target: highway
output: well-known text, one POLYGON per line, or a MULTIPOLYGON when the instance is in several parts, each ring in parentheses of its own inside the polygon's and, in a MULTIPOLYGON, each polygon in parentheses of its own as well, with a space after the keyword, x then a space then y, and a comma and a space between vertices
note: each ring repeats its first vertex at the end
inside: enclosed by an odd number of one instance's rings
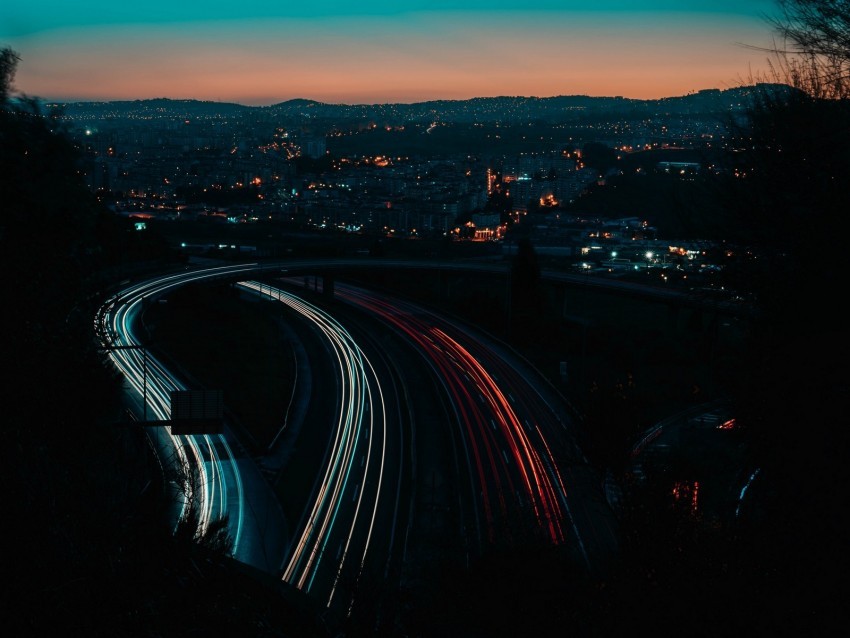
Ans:
MULTIPOLYGON (((246 455, 226 425, 223 434, 174 435, 166 422, 146 428, 159 457, 166 479, 172 479, 176 498, 173 519, 175 528, 179 521, 197 517, 198 533, 203 533, 214 521, 227 517, 229 533, 234 542, 233 555, 240 561, 266 571, 273 571, 283 550, 282 515, 273 493, 252 459, 246 455)), ((95 329, 102 345, 128 384, 128 396, 136 420, 153 422, 170 420, 170 391, 190 389, 158 360, 145 341, 140 319, 145 306, 179 286, 255 271, 256 264, 241 265, 201 269, 156 277, 140 282, 126 285, 102 305, 95 318, 95 329)))
MULTIPOLYGON (((601 477, 596 476, 573 441, 571 417, 563 399, 528 365, 517 364, 518 356, 485 335, 414 304, 337 282, 335 286, 335 297, 381 321, 417 349, 442 387, 446 407, 455 426, 452 438, 455 444, 456 472, 462 477, 458 496, 462 534, 467 549, 475 555, 495 546, 541 539, 556 545, 567 544, 578 560, 592 570, 600 569, 617 545, 614 517, 604 500, 601 477)), ((417 436, 424 436, 424 428, 417 423, 417 436)), ((287 279, 289 285, 297 285, 297 279, 287 279)))
MULTIPOLYGON (((128 395, 137 420, 168 422, 171 390, 190 388, 157 358, 144 337, 143 309, 179 286, 205 281, 235 281, 242 291, 280 304, 319 333, 333 370, 333 379, 322 378, 320 401, 328 402, 330 436, 301 520, 286 521, 270 483, 240 445, 227 425, 222 434, 175 436, 166 422, 147 428, 163 465, 185 469, 183 483, 175 485, 175 523, 197 512, 199 533, 226 516, 235 559, 274 574, 320 601, 335 617, 344 617, 368 598, 381 581, 399 577, 415 517, 413 496, 424 484, 415 485, 416 415, 408 412, 405 373, 369 334, 354 335, 328 312, 280 286, 258 281, 325 266, 342 267, 347 260, 318 260, 314 262, 248 263, 192 269, 125 285, 103 304, 94 322, 103 347, 128 382, 128 395)), ((455 536, 468 555, 532 539, 566 547, 593 572, 614 549, 617 541, 613 516, 604 499, 602 483, 574 444, 571 419, 562 399, 537 373, 503 345, 461 324, 404 301, 336 282, 334 298, 382 323, 416 349, 441 390, 443 411, 451 425, 450 437, 458 488, 455 536)))
POLYGON ((330 390, 323 393, 322 400, 333 404, 333 424, 323 465, 317 468, 317 480, 303 519, 294 527, 282 574, 283 579, 321 601, 338 618, 352 613, 365 572, 369 581, 375 573, 386 576, 396 536, 396 521, 399 515, 399 496, 404 472, 403 435, 395 378, 384 362, 369 356, 345 327, 322 309, 281 288, 256 281, 242 281, 238 287, 282 304, 312 325, 322 337, 334 366, 334 379, 321 379, 322 385, 330 390))
POLYGON ((227 517, 235 559, 275 574, 324 603, 337 618, 351 613, 360 575, 367 574, 370 580, 387 577, 399 534, 396 529, 404 465, 398 378, 379 352, 370 359, 343 326, 319 308, 281 290, 248 280, 238 285, 242 290, 280 302, 320 331, 336 367, 336 380, 321 379, 327 389, 322 399, 336 403, 333 439, 329 441, 324 468, 317 468, 316 487, 304 519, 294 525, 283 518, 279 502, 255 461, 246 455, 228 427, 222 434, 174 435, 169 424, 171 391, 189 388, 158 359, 145 341, 142 315, 145 307, 180 286, 206 281, 229 281, 269 270, 250 264, 196 269, 127 284, 103 304, 94 320, 104 349, 128 382, 128 397, 136 419, 146 423, 167 479, 184 473, 175 487, 174 525, 197 511, 199 534, 220 518, 227 517))

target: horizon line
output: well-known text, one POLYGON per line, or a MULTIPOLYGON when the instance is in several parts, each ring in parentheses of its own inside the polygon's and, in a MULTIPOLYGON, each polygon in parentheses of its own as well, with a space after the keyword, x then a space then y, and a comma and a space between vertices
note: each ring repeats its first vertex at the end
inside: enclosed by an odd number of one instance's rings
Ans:
POLYGON ((582 93, 545 96, 527 95, 510 95, 476 96, 468 98, 436 98, 407 102, 327 102, 310 98, 299 97, 261 104, 252 104, 236 101, 216 99, 188 98, 180 98, 161 96, 156 97, 99 99, 50 99, 37 96, 18 95, 10 99, 34 99, 45 104, 104 104, 154 101, 193 102, 208 104, 237 105, 247 108, 266 108, 297 101, 308 102, 329 106, 356 107, 369 107, 398 105, 413 106, 435 102, 466 102, 476 100, 511 99, 527 99, 544 100, 562 98, 618 99, 639 102, 648 102, 687 97, 710 91, 722 92, 739 89, 754 88, 767 85, 788 86, 778 82, 756 82, 727 88, 709 87, 677 95, 671 95, 654 98, 633 98, 621 95, 593 95, 582 93))

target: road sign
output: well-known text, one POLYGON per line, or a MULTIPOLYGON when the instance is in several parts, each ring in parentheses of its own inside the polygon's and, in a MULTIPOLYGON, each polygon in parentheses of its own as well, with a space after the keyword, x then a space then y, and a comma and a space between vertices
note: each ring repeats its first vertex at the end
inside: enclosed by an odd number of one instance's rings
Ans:
POLYGON ((223 432, 223 409, 222 390, 173 390, 171 394, 171 428, 173 434, 217 434, 223 432))

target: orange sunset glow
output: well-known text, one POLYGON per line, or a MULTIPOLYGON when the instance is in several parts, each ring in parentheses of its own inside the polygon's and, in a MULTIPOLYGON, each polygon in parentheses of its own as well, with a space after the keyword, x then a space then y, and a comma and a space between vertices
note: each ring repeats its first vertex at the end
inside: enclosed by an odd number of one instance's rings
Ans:
POLYGON ((110 28, 83 26, 27 35, 13 43, 22 58, 15 85, 26 94, 57 100, 100 100, 163 97, 266 104, 296 97, 343 103, 413 102, 434 99, 463 99, 480 96, 513 95, 544 96, 577 94, 653 98, 680 95, 706 88, 734 87, 764 66, 765 54, 743 45, 766 46, 767 30, 757 17, 728 20, 721 16, 705 16, 698 22, 681 13, 574 16, 531 12, 526 14, 483 16, 457 13, 423 13, 399 17, 240 22, 237 29, 229 23, 207 22, 138 26, 118 24, 110 28))

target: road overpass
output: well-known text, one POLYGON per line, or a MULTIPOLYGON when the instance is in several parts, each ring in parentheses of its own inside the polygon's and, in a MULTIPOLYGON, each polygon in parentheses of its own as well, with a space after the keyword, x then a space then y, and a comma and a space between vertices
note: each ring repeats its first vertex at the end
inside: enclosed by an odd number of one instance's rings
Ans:
MULTIPOLYGON (((447 280, 451 275, 459 272, 504 278, 507 285, 512 274, 511 263, 500 259, 458 260, 428 259, 387 259, 379 257, 364 256, 357 258, 323 258, 278 260, 247 262, 242 265, 250 268, 250 276, 259 279, 281 275, 316 277, 321 279, 321 285, 316 285, 325 295, 333 297, 334 291, 334 282, 353 272, 365 273, 369 271, 406 269, 413 271, 431 271, 447 280)), ((677 308, 701 309, 739 318, 752 318, 756 312, 754 306, 749 303, 727 299, 719 299, 701 292, 674 286, 645 284, 606 276, 602 274, 581 274, 545 269, 541 273, 541 280, 551 285, 567 287, 578 287, 630 297, 646 301, 662 302, 677 308)), ((233 262, 224 262, 204 259, 190 264, 189 268, 213 265, 234 265, 233 262)), ((239 279, 236 275, 224 274, 220 277, 204 279, 209 283, 225 280, 235 281, 239 279)))

